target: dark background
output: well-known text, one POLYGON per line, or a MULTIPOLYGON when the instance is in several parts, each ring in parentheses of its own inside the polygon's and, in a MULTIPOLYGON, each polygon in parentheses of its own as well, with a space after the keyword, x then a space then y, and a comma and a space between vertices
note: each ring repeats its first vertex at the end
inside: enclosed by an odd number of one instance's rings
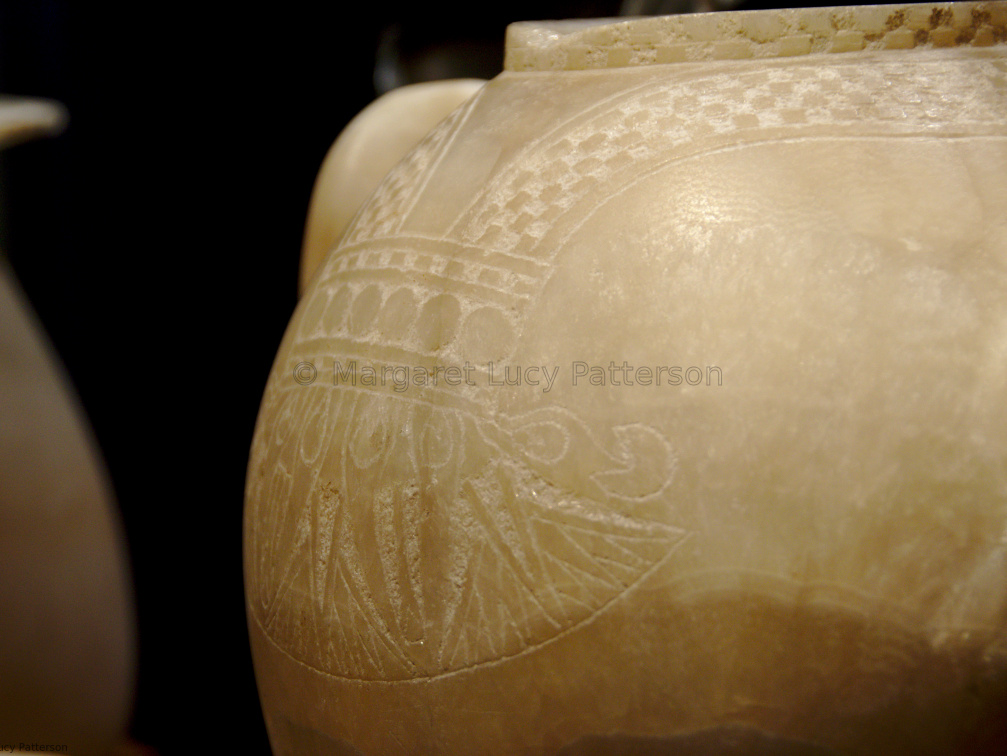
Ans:
POLYGON ((378 3, 350 6, 277 4, 88 3, 51 0, 0 0, 0 92, 53 98, 66 105, 71 121, 62 135, 14 147, 0 158, 0 242, 76 385, 105 456, 127 533, 137 604, 139 675, 131 736, 164 755, 217 749, 251 756, 268 753, 247 641, 241 567, 241 523, 245 467, 258 405, 275 351, 294 307, 301 236, 314 176, 331 142, 350 118, 389 85, 456 76, 492 77, 502 66, 504 27, 513 20, 617 15, 619 2, 519 2, 454 4, 378 3))

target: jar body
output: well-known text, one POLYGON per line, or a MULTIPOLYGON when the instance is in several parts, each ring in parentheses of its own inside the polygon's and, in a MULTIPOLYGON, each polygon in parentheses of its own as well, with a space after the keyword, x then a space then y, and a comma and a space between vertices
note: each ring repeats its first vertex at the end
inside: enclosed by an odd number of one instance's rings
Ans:
POLYGON ((810 751, 946 753, 989 734, 1007 699, 1007 423, 1007 90, 1002 46, 985 49, 894 51, 501 75, 455 113, 386 178, 327 261, 292 319, 267 389, 250 461, 245 535, 249 622, 260 690, 276 753, 598 753, 620 748, 697 748, 768 739, 810 751))

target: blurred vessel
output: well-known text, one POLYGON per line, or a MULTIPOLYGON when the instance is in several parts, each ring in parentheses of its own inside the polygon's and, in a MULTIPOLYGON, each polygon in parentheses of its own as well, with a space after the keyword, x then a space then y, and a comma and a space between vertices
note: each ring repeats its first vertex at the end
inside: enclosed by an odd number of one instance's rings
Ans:
MULTIPOLYGON (((133 694, 135 671, 135 637, 132 592, 125 543, 109 479, 97 444, 68 379, 4 259, 0 262, 0 563, 0 744, 25 752, 45 750, 99 756, 124 747, 133 694)), ((49 101, 0 98, 0 146, 5 147, 27 138, 60 131, 67 117, 61 106, 49 101)))

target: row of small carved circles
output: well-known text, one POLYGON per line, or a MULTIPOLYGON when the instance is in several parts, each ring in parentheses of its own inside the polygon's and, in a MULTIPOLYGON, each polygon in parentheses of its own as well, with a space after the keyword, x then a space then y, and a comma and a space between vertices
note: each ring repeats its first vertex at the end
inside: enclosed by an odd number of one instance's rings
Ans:
POLYGON ((423 353, 436 353, 456 342, 463 355, 470 359, 492 359, 498 352, 507 351, 514 338, 515 329, 511 319, 501 307, 483 306, 447 292, 423 296, 409 287, 399 287, 391 290, 377 283, 341 285, 329 298, 319 295, 302 319, 301 339, 347 336, 359 340, 375 340, 379 343, 395 344, 423 353))

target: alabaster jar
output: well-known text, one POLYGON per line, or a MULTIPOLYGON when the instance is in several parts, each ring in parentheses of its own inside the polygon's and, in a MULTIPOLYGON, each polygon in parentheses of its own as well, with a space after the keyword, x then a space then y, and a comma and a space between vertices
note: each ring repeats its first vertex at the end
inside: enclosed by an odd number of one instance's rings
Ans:
MULTIPOLYGON (((104 460, 69 379, 5 259, 0 259, 0 753, 67 752, 80 756, 105 756, 122 747, 132 706, 135 671, 135 634, 133 597, 124 534, 104 460)), ((50 101, 0 97, 0 147, 37 135, 60 131, 66 116, 62 107, 50 101)))
POLYGON ((708 14, 618 21, 517 24, 509 28, 506 70, 446 119, 384 179, 320 267, 289 325, 263 399, 248 472, 244 546, 248 616, 258 685, 275 754, 619 754, 632 753, 929 754, 1002 753, 1007 684, 1007 2, 708 14))

